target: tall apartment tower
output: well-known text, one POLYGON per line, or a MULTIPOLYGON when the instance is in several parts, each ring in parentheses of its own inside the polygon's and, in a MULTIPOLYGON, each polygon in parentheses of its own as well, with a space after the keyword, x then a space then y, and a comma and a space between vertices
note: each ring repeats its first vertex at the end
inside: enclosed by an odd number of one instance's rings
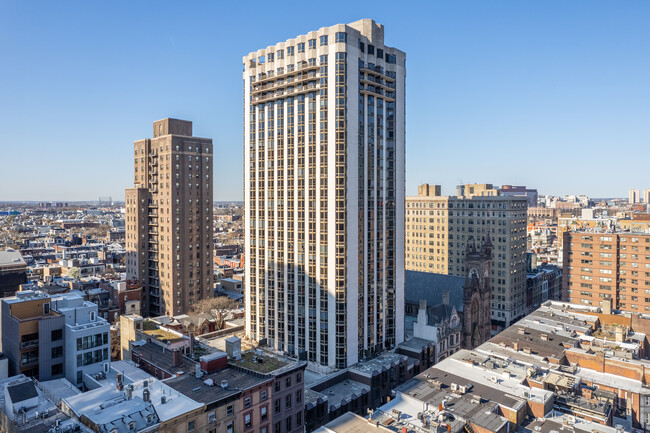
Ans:
POLYGON ((629 203, 632 204, 638 203, 641 201, 640 198, 640 190, 638 189, 630 189, 629 192, 629 203))
POLYGON ((479 247, 489 238, 492 244, 492 265, 490 271, 492 322, 493 328, 503 329, 530 312, 526 310, 526 250, 527 198, 523 196, 500 196, 497 189, 487 188, 482 185, 463 185, 461 191, 469 195, 461 196, 441 196, 439 186, 423 184, 418 189, 418 196, 406 196, 406 270, 461 276, 467 275, 464 259, 468 247, 479 247))
POLYGON ((349 24, 323 28, 251 53, 244 57, 245 248, 246 332, 253 340, 262 341, 277 349, 325 366, 342 368, 403 341, 404 279, 405 113, 405 52, 384 45, 384 27, 371 20, 365 19, 349 24))
POLYGON ((213 191, 212 178, 213 166, 212 139, 192 137, 192 122, 168 118, 154 122, 153 138, 134 141, 134 188, 126 189, 126 224, 127 278, 138 279, 143 288, 142 315, 177 315, 187 312, 192 304, 213 295, 213 263, 212 250, 213 217, 213 191))

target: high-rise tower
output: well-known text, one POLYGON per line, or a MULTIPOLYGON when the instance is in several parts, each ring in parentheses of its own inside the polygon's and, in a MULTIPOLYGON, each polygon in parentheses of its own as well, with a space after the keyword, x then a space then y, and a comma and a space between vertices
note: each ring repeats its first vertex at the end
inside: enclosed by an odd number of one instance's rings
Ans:
POLYGON ((168 118, 154 122, 153 138, 134 142, 134 188, 126 189, 126 222, 127 278, 138 279, 143 288, 143 315, 175 315, 187 312, 192 304, 213 295, 213 268, 212 245, 213 220, 212 216, 213 200, 212 172, 213 168, 212 139, 192 137, 192 122, 168 118))
POLYGON ((384 27, 371 20, 365 19, 349 24, 323 28, 244 56, 244 147, 245 161, 246 333, 254 340, 267 342, 272 347, 323 365, 342 368, 403 341, 404 279, 405 115, 405 52, 384 45, 384 27))

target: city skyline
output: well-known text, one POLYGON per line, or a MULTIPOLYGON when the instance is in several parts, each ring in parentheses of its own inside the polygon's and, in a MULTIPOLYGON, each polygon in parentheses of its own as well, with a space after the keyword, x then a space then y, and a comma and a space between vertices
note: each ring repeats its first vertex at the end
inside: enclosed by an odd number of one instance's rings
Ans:
POLYGON ((92 4, 4 2, 0 7, 0 54, 12 67, 0 70, 3 103, 0 107, 0 151, 18 164, 4 164, 6 178, 16 180, 0 190, 0 201, 92 200, 101 194, 121 201, 134 165, 128 156, 134 139, 147 135, 152 121, 169 117, 195 120, 198 136, 212 137, 220 163, 214 164, 215 200, 243 200, 241 57, 255 48, 323 27, 369 18, 393 30, 390 43, 409 52, 407 86, 406 195, 414 194, 419 183, 441 184, 446 195, 458 184, 473 182, 526 185, 546 194, 584 193, 592 196, 625 197, 629 188, 645 188, 643 162, 650 153, 648 113, 650 59, 641 55, 650 38, 645 28, 650 6, 640 2, 613 5, 603 2, 562 4, 502 2, 495 4, 421 4, 404 13, 385 2, 372 10, 351 4, 314 13, 308 7, 285 14, 269 5, 260 5, 258 17, 246 17, 244 5, 202 5, 182 10, 169 3, 130 6, 128 16, 109 6, 92 4), (605 155, 614 166, 614 176, 603 176, 595 169, 605 155), (458 162, 454 164, 436 164, 442 160, 458 162), (243 31, 244 24, 255 31, 243 31))

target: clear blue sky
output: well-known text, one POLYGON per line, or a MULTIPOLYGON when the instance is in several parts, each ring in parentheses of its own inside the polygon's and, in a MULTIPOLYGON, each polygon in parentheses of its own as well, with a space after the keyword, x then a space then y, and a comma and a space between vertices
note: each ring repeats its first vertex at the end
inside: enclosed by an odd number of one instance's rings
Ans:
POLYGON ((137 1, 0 1, 0 200, 90 200, 109 195, 123 200, 124 189, 132 184, 132 142, 152 135, 152 122, 165 116, 193 120, 195 134, 215 140, 215 200, 237 200, 242 198, 242 55, 324 26, 370 17, 385 26, 386 43, 407 52, 407 194, 413 194, 420 182, 443 184, 443 192, 452 192, 457 182, 523 183, 545 194, 584 193, 594 196, 626 196, 629 187, 650 188, 650 1, 487 1, 367 2, 137 1))

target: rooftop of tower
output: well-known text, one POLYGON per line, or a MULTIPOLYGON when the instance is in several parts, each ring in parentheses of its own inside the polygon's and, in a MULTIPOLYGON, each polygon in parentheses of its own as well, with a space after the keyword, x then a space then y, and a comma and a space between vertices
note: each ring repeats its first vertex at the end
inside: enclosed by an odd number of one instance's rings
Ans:
POLYGON ((276 44, 267 46, 266 48, 251 52, 243 57, 244 62, 257 59, 259 56, 263 56, 268 52, 272 52, 277 49, 282 49, 295 43, 305 42, 309 39, 319 38, 318 37, 336 32, 347 32, 351 30, 358 32, 360 36, 366 37, 368 43, 383 46, 387 49, 394 50, 395 54, 399 53, 405 56, 405 53, 395 48, 384 46, 384 26, 376 22, 372 19, 365 18, 346 24, 337 24, 326 27, 322 27, 315 31, 311 31, 306 33, 276 44))

